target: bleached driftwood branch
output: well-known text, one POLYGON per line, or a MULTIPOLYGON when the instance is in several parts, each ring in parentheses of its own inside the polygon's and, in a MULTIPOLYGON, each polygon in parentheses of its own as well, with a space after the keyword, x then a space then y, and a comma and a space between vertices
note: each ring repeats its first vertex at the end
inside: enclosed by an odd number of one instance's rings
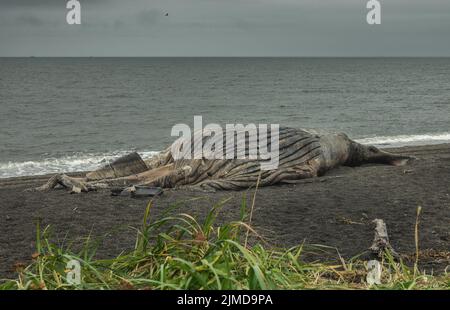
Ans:
POLYGON ((394 250, 389 241, 387 229, 385 222, 381 219, 376 219, 372 221, 375 225, 375 231, 373 243, 369 249, 373 254, 381 258, 387 250, 395 259, 399 257, 398 253, 394 250))

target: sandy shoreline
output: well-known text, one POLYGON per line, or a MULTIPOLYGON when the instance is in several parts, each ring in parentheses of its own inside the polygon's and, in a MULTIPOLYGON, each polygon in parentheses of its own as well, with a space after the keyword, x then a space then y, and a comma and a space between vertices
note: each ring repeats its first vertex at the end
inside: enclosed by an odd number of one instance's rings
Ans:
MULTIPOLYGON (((418 160, 404 167, 370 165, 354 168, 342 167, 327 174, 340 177, 294 185, 285 185, 262 188, 258 191, 252 225, 275 246, 292 246, 303 242, 336 247, 345 259, 359 254, 370 246, 373 236, 371 221, 376 218, 383 218, 387 224, 393 246, 400 254, 414 253, 414 227, 416 210, 419 205, 423 208, 420 225, 420 248, 424 250, 450 251, 450 144, 395 148, 390 151, 417 156, 418 160)), ((0 179, 0 278, 11 277, 13 264, 17 262, 29 262, 35 249, 36 223, 38 218, 42 218, 42 225, 51 225, 54 241, 66 244, 77 238, 85 237, 90 233, 95 237, 105 236, 98 249, 98 257, 106 257, 115 255, 134 246, 135 231, 128 227, 139 227, 148 200, 122 197, 111 197, 108 191, 91 192, 87 194, 69 195, 65 190, 56 190, 48 193, 28 192, 23 190, 41 185, 49 176, 31 176, 15 178, 0 179)), ((177 202, 178 206, 173 212, 178 213, 184 212, 203 217, 214 204, 229 197, 221 212, 221 220, 238 220, 240 206, 244 192, 230 192, 204 193, 181 191, 166 191, 163 196, 156 198, 152 215, 155 219, 167 208, 177 202)), ((438 256, 423 259, 422 264, 426 269, 443 270, 450 262, 438 256)), ((315 258, 330 258, 333 254, 320 254, 315 258)))

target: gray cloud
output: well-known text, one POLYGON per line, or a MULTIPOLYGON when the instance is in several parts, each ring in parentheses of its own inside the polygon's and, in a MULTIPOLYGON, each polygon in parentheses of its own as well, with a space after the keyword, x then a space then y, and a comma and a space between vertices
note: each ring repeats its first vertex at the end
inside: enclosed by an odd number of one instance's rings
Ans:
POLYGON ((27 15, 25 16, 21 16, 17 17, 16 22, 22 24, 33 26, 41 26, 46 24, 44 20, 40 18, 33 15, 27 15))
POLYGON ((450 56, 450 0, 398 0, 382 1, 382 25, 370 26, 365 22, 366 0, 151 0, 134 0, 129 2, 116 0, 80 0, 82 7, 82 26, 70 26, 65 22, 66 0, 0 0, 0 56, 92 56, 308 56, 450 56))
MULTIPOLYGON (((65 6, 68 0, 0 0, 0 7, 5 8, 30 7, 46 7, 65 6)), ((108 0, 80 0, 80 3, 85 4, 104 4, 108 3, 108 0)))
POLYGON ((163 18, 165 17, 165 15, 163 11, 158 9, 148 9, 150 10, 145 10, 136 14, 136 20, 139 24, 144 25, 153 25, 155 24, 163 18))

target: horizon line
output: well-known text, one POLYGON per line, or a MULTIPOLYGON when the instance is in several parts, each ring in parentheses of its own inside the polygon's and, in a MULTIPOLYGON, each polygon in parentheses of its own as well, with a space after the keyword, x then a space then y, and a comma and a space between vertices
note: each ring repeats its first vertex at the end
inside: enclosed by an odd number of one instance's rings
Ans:
POLYGON ((247 55, 239 56, 36 56, 32 55, 30 56, 0 56, 0 58, 450 58, 450 55, 442 56, 412 56, 408 55, 404 56, 245 56, 247 55))

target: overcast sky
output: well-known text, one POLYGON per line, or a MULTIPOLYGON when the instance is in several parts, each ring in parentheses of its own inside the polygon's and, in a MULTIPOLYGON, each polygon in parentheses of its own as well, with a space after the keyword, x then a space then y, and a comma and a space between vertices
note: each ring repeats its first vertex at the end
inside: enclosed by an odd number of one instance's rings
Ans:
POLYGON ((370 25, 366 23, 366 0, 128 0, 81 0, 81 25, 67 25, 66 20, 66 0, 0 0, 0 56, 450 56, 450 0, 382 0, 382 25, 370 25))

